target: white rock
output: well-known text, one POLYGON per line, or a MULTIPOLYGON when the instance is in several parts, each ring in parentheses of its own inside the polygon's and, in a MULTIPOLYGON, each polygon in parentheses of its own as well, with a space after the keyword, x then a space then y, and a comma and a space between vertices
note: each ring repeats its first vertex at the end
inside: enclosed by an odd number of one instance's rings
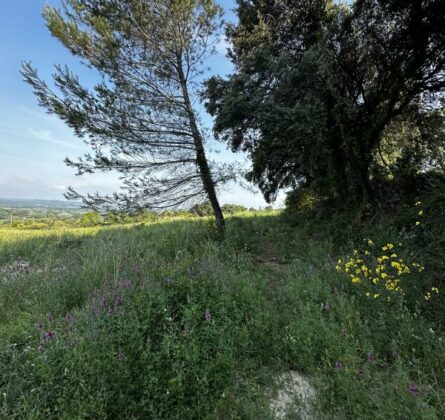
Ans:
POLYGON ((279 390, 276 396, 270 403, 270 407, 275 416, 276 419, 285 419, 287 414, 297 414, 301 420, 313 420, 317 418, 314 414, 314 409, 313 409, 316 398, 316 394, 315 390, 306 378, 302 375, 295 371, 291 371, 281 375, 277 380, 279 385, 279 390), (293 413, 289 413, 290 409, 293 413))

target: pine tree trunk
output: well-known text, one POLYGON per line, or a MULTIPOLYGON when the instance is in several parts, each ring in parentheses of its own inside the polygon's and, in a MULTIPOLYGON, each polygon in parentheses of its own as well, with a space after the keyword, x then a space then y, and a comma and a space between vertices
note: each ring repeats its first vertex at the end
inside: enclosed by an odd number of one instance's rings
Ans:
POLYGON ((205 153, 202 136, 198 128, 194 111, 192 107, 188 90, 187 82, 181 66, 179 65, 178 71, 187 114, 193 136, 196 153, 196 160, 207 196, 212 206, 218 230, 221 235, 224 235, 225 225, 225 220, 216 193, 215 187, 205 153))

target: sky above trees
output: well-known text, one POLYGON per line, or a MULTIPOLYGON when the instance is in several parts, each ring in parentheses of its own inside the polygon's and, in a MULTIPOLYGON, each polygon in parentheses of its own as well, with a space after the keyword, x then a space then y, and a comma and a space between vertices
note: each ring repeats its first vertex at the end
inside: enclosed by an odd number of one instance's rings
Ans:
MULTIPOLYGON (((76 177, 72 168, 67 168, 62 160, 68 156, 74 158, 89 150, 81 140, 75 137, 70 129, 55 116, 47 115, 43 109, 38 106, 30 87, 23 82, 19 72, 22 61, 29 60, 38 69, 42 78, 50 82, 55 64, 67 64, 80 78, 87 85, 92 85, 97 79, 95 73, 79 63, 56 39, 52 38, 44 24, 41 14, 42 9, 47 0, 19 0, 3 4, 2 24, 0 28, 0 52, 2 59, 0 70, 0 171, 0 197, 63 199, 63 194, 70 185, 83 192, 99 190, 103 192, 114 192, 119 184, 118 178, 110 174, 76 177)), ((221 195, 221 203, 234 202, 250 206, 265 206, 261 193, 248 192, 232 184, 221 195)), ((215 74, 225 75, 231 71, 231 64, 225 56, 225 44, 223 39, 218 46, 218 52, 209 63, 210 69, 208 76, 215 74)), ((234 155, 226 149, 224 144, 216 143, 211 148, 217 158, 226 161, 246 159, 241 155, 234 155)), ((226 11, 225 20, 233 20, 234 16, 230 9, 234 7, 234 0, 224 0, 220 2, 226 11)), ((210 129, 212 120, 203 113, 203 121, 210 129)), ((50 0, 49 4, 57 6, 59 0, 50 0)))

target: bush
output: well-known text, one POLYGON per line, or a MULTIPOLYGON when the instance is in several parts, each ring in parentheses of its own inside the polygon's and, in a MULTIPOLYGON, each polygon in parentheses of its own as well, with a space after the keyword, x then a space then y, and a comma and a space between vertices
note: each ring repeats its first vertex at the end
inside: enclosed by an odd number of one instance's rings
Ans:
POLYGON ((200 217, 208 216, 212 216, 213 214, 213 209, 210 202, 208 201, 207 201, 203 203, 196 204, 189 209, 191 213, 200 217))
POLYGON ((88 213, 84 213, 79 221, 79 225, 85 227, 93 227, 102 224, 102 217, 96 212, 86 212, 88 213))
POLYGON ((222 206, 222 210, 224 214, 233 214, 247 211, 247 208, 241 205, 233 204, 225 204, 222 206))
POLYGON ((285 204, 285 209, 288 214, 292 214, 306 211, 312 209, 316 205, 318 201, 317 197, 310 187, 302 185, 291 191, 286 195, 285 204))

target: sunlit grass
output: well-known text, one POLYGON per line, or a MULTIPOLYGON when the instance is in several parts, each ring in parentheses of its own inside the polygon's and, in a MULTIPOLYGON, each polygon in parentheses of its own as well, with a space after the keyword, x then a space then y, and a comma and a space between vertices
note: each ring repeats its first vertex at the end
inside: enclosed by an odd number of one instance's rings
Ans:
MULTIPOLYGON (((221 242, 210 218, 162 220, 155 223, 103 227, 42 230, 0 229, 0 269, 17 261, 29 263, 28 273, 0 273, 0 418, 272 418, 269 403, 275 389, 275 380, 282 372, 297 371, 305 375, 317 390, 317 409, 329 418, 441 418, 445 413, 444 341, 441 327, 404 308, 393 308, 368 299, 335 270, 335 260, 351 251, 346 241, 343 249, 333 246, 333 239, 313 240, 304 223, 292 225, 276 212, 249 212, 228 218, 226 238, 221 242)), ((382 233, 379 241, 385 243, 390 240, 382 233)))

